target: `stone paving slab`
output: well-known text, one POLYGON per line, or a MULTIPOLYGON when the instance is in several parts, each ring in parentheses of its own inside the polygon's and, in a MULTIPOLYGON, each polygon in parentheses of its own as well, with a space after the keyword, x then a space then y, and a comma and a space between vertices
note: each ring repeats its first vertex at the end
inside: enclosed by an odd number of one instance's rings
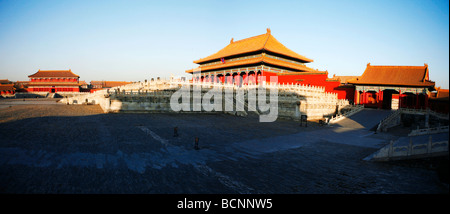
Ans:
POLYGON ((336 127, 341 127, 357 129, 366 129, 368 130, 379 124, 380 121, 390 115, 393 111, 389 110, 371 109, 366 108, 357 113, 335 123, 335 124, 332 125, 336 127))
MULTIPOLYGON (((435 171, 419 168, 363 161, 362 159, 377 150, 385 140, 364 130, 335 127, 322 127, 312 123, 305 127, 300 127, 298 122, 282 120, 272 123, 259 123, 257 117, 246 118, 220 114, 98 114, 90 109, 83 116, 70 113, 73 107, 62 105, 57 112, 40 113, 44 117, 23 117, 17 120, 8 119, 0 124, 0 193, 154 193, 158 194, 175 193, 240 193, 292 193, 296 194, 313 193, 448 193, 448 187, 440 181, 435 171), (194 149, 194 137, 199 137, 199 150, 194 149), (173 137, 174 126, 178 127, 179 137, 173 137), (64 110, 68 110, 67 116, 63 116, 64 110)), ((8 110, 8 115, 16 109, 26 111, 25 107, 16 106, 8 110)), ((0 110, 0 118, 4 118, 6 113, 0 110)), ((48 105, 48 111, 56 108, 48 105)))

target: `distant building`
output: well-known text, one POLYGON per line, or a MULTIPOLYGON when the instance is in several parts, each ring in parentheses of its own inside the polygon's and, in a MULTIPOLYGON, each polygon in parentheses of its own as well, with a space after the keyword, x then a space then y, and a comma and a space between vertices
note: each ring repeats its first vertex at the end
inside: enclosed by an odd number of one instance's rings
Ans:
POLYGON ((70 68, 69 70, 40 70, 34 74, 28 76, 30 80, 28 84, 28 92, 47 92, 51 93, 62 92, 80 92, 79 76, 71 72, 70 68))
POLYGON ((434 92, 430 93, 429 104, 430 109, 437 112, 444 113, 449 113, 449 100, 450 102, 449 95, 449 89, 441 89, 439 86, 434 92))
POLYGON ((429 80, 429 72, 428 65, 424 63, 424 66, 373 66, 368 63, 366 69, 361 77, 347 81, 355 86, 355 104, 362 104, 368 107, 373 107, 387 109, 410 108, 427 108, 428 106, 429 93, 434 90, 435 83, 429 80))
POLYGON ((80 86, 80 88, 84 89, 88 89, 89 88, 89 84, 85 81, 84 80, 80 80, 79 82, 80 86))
POLYGON ((16 90, 13 83, 7 79, 0 79, 0 95, 3 97, 13 96, 15 94, 16 90))
POLYGON ((15 91, 14 84, 0 84, 0 95, 3 97, 13 96, 14 95, 16 90, 15 91))
POLYGON ((16 90, 16 92, 25 92, 26 94, 28 87, 28 85, 29 81, 16 81, 15 83, 14 81, 14 86, 16 90))
POLYGON ((96 89, 109 88, 120 86, 130 84, 133 82, 119 81, 91 81, 90 84, 92 89, 96 89))
POLYGON ((354 103, 354 95, 355 87, 354 85, 349 83, 349 81, 355 80, 360 77, 358 76, 332 76, 337 79, 338 79, 340 83, 339 86, 335 87, 333 92, 338 94, 338 98, 341 99, 345 99, 349 100, 350 103, 354 103))
POLYGON ((0 79, 0 83, 1 85, 8 84, 12 84, 12 82, 7 79, 0 79))

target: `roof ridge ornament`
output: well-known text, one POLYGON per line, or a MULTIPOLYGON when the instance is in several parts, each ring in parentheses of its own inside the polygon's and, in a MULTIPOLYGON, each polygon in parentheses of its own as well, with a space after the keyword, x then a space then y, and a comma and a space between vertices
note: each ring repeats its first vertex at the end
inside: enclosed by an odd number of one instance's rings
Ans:
POLYGON ((230 44, 234 42, 234 38, 231 38, 230 43, 230 44))
POLYGON ((270 28, 267 28, 267 33, 265 34, 271 34, 271 32, 270 28))

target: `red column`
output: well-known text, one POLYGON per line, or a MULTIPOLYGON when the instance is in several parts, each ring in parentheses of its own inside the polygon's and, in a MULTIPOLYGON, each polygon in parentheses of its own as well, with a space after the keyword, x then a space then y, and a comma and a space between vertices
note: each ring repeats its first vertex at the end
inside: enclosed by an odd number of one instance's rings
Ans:
POLYGON ((243 81, 245 82, 242 82, 246 85, 248 85, 248 73, 245 73, 243 76, 243 81))
MULTIPOLYGON (((265 75, 263 70, 261 70, 261 76, 262 76, 266 77, 264 76, 265 75)), ((268 81, 267 78, 265 78, 265 79, 266 83, 268 81)))
POLYGON ((383 91, 379 90, 379 98, 378 99, 379 103, 378 108, 382 108, 383 98, 383 91))
POLYGON ((366 98, 366 94, 364 90, 363 89, 362 98, 362 104, 365 104, 366 98))
POLYGON ((419 109, 419 96, 420 95, 416 94, 416 109, 419 109))
POLYGON ((376 103, 378 110, 380 107, 379 102, 380 90, 379 90, 377 94, 376 92, 376 103))

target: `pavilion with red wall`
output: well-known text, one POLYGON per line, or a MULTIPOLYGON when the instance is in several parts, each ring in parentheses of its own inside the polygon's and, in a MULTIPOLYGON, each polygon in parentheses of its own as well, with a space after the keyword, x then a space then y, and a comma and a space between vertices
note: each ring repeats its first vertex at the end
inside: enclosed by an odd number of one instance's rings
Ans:
POLYGON ((371 107, 387 109, 410 108, 425 109, 428 107, 429 92, 434 90, 435 83, 429 80, 429 72, 428 65, 424 63, 424 66, 374 66, 368 63, 366 69, 361 77, 351 80, 348 83, 355 85, 355 94, 354 96, 355 104, 362 104, 368 107, 371 107))
POLYGON ((193 82, 211 82, 227 84, 234 84, 239 86, 250 84, 266 84, 271 82, 270 77, 277 77, 277 83, 282 84, 295 84, 317 86, 325 87, 326 92, 333 92, 338 93, 339 99, 346 99, 346 93, 341 91, 336 91, 340 84, 339 78, 328 78, 328 72, 310 68, 305 65, 314 61, 287 48, 272 36, 269 28, 265 34, 256 36, 236 41, 233 38, 228 45, 216 53, 204 58, 195 61, 193 62, 200 65, 197 68, 185 71, 193 75, 193 82))
POLYGON ((50 93, 63 92, 79 92, 80 90, 79 76, 71 72, 70 68, 69 70, 39 70, 34 74, 27 76, 31 79, 28 84, 28 92, 46 92, 50 93))

